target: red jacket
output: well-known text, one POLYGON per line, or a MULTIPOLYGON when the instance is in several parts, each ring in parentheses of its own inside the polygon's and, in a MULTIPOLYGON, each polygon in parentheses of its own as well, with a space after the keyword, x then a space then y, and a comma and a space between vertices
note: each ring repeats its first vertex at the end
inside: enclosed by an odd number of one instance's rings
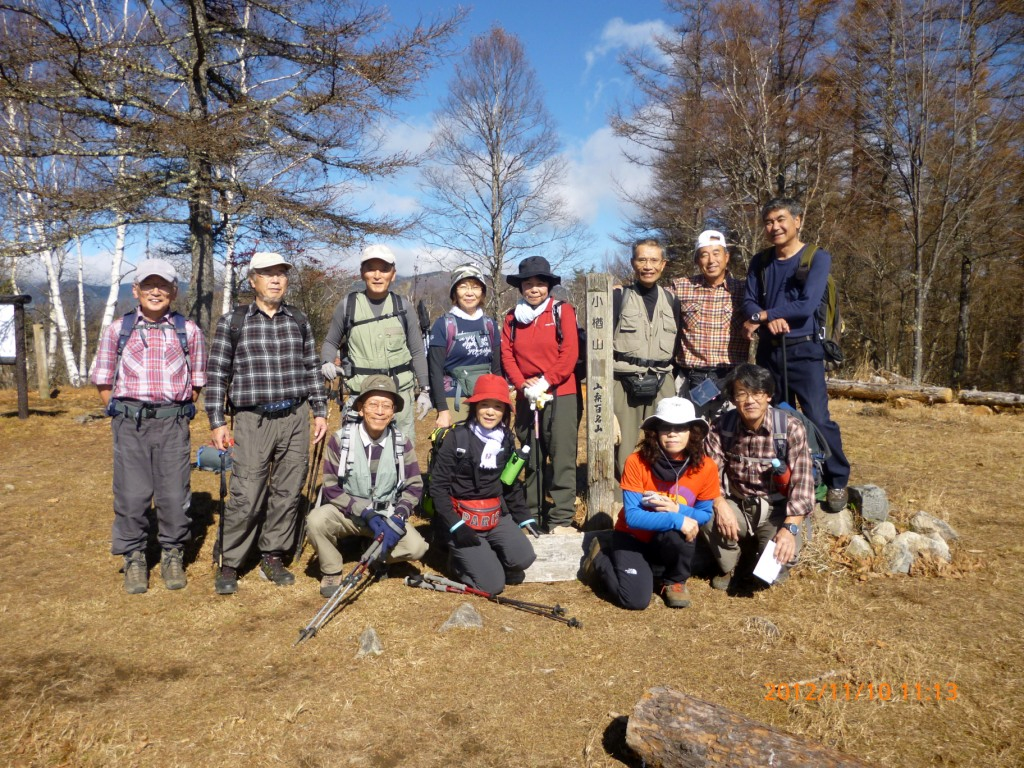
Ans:
POLYGON ((544 376, 556 396, 576 393, 577 387, 574 370, 579 353, 575 310, 570 303, 563 302, 559 311, 563 338, 560 349, 556 338, 552 308, 555 299, 551 299, 542 313, 528 326, 515 320, 512 311, 506 314, 502 331, 501 355, 503 372, 520 394, 528 378, 544 376), (516 327, 515 340, 512 339, 511 330, 513 322, 516 327))

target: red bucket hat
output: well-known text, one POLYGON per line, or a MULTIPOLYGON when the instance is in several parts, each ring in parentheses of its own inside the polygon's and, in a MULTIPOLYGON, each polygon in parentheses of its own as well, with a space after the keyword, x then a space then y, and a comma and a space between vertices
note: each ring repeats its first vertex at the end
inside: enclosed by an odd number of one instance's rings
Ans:
POLYGON ((508 382, 502 377, 494 374, 483 374, 477 380, 472 395, 463 401, 469 403, 474 403, 486 400, 496 400, 511 407, 508 382))

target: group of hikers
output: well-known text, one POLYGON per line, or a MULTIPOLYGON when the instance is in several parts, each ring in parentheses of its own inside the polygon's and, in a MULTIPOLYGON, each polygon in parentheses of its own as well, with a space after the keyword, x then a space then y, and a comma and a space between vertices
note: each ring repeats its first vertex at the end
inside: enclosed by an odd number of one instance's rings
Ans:
MULTIPOLYGON (((254 253, 247 275, 255 300, 220 317, 207 355, 201 330, 171 309, 178 290, 175 268, 159 258, 140 263, 133 286, 137 307, 108 329, 100 341, 92 377, 112 419, 114 453, 112 554, 123 556, 124 588, 130 595, 148 591, 148 508, 155 505, 162 577, 168 590, 186 587, 184 548, 189 535, 190 467, 189 425, 201 389, 216 451, 231 454, 231 483, 218 534, 215 592, 236 593, 239 571, 250 554, 260 553, 259 576, 283 587, 295 583, 287 562, 298 536, 307 536, 321 569, 320 594, 332 598, 343 584, 341 542, 351 536, 377 540, 383 554, 378 564, 424 559, 429 546, 447 550, 447 570, 466 585, 494 595, 521 581, 536 557, 530 537, 574 531, 577 437, 582 408, 580 385, 581 334, 573 305, 551 295, 561 281, 542 256, 526 257, 506 280, 521 296, 500 322, 484 312, 488 281, 470 264, 451 271, 450 309, 434 322, 425 341, 411 321, 407 301, 390 289, 397 276, 394 254, 384 245, 364 249, 359 272, 366 287, 341 299, 318 354, 308 318, 285 300, 292 266, 280 253, 254 253), (302 534, 298 510, 309 468, 311 416, 313 446, 324 441, 321 503, 308 512, 302 534), (339 427, 328 437, 328 390, 340 379, 350 394, 339 427), (430 467, 419 464, 415 447, 415 425, 435 410, 430 467), (433 513, 427 539, 409 519, 426 508, 433 513), (423 470, 429 469, 429 497, 424 492, 423 470)), ((819 308, 832 258, 799 240, 804 210, 796 199, 777 198, 761 211, 769 247, 753 258, 745 282, 729 274, 730 247, 721 231, 702 231, 694 248, 695 275, 658 285, 668 260, 658 240, 641 240, 632 247, 633 283, 614 289, 612 305, 616 458, 622 505, 610 535, 594 536, 582 561, 581 576, 626 609, 645 609, 657 589, 671 608, 690 605, 687 583, 700 547, 718 567, 711 586, 728 590, 748 579, 750 562, 769 548, 784 578, 797 559, 817 486, 805 422, 828 444, 821 477, 826 511, 838 512, 846 505, 849 470, 838 427, 829 417, 819 308), (782 399, 800 403, 802 417, 782 406, 782 399), (747 362, 755 337, 757 366, 747 362)))

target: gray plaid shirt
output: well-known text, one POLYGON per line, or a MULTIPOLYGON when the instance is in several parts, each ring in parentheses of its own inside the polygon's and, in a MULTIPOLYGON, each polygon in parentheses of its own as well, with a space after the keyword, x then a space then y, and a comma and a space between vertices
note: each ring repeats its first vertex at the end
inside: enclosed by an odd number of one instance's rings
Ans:
POLYGON ((232 352, 230 337, 231 313, 226 314, 218 321, 208 363, 205 405, 211 428, 223 427, 226 396, 234 408, 247 408, 290 399, 299 400, 308 399, 314 416, 326 417, 326 397, 321 380, 312 329, 307 321, 304 328, 300 328, 298 321, 287 304, 282 304, 280 310, 272 317, 261 311, 254 302, 246 312, 236 348, 232 352))

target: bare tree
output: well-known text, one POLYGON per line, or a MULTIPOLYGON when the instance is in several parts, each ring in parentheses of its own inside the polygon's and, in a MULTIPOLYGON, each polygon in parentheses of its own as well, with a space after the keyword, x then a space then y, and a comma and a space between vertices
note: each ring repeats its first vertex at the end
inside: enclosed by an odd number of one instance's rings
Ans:
POLYGON ((429 244, 478 265, 494 284, 488 298, 491 309, 504 307, 503 295, 509 290, 502 273, 525 255, 547 255, 553 262, 567 267, 586 242, 586 233, 557 191, 565 173, 555 129, 544 103, 541 90, 519 39, 497 27, 473 39, 463 60, 459 63, 439 113, 428 165, 423 174, 423 189, 429 194, 422 223, 429 244))

